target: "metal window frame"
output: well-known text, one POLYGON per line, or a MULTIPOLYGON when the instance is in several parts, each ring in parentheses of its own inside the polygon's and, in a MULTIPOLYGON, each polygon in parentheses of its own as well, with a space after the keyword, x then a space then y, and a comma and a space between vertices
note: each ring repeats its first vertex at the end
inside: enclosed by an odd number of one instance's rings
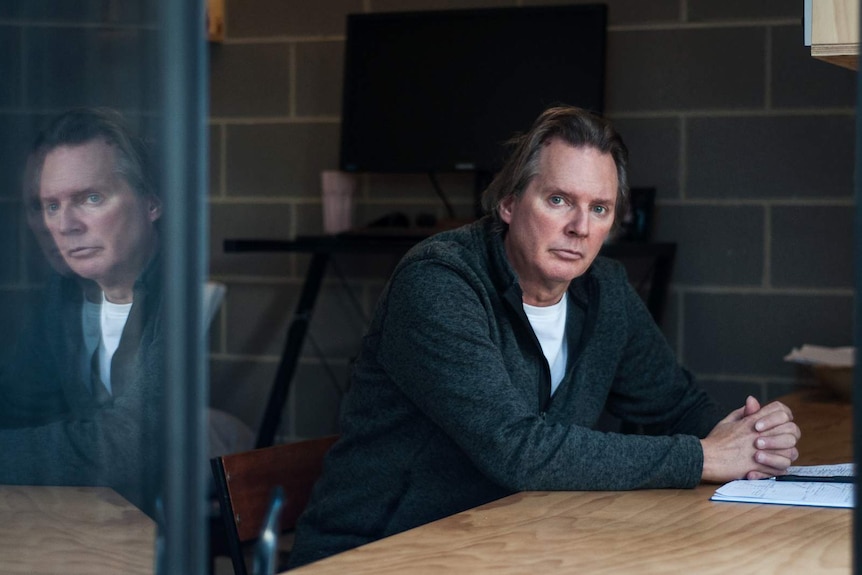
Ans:
POLYGON ((207 264, 207 151, 208 86, 204 2, 162 1, 160 7, 160 69, 162 73, 162 186, 164 206, 163 227, 164 294, 167 317, 171 318, 171 325, 164 335, 167 349, 165 371, 165 439, 163 443, 163 516, 160 522, 156 574, 205 573, 208 541, 206 514, 206 422, 204 414, 208 393, 208 374, 204 345, 201 296, 207 264))

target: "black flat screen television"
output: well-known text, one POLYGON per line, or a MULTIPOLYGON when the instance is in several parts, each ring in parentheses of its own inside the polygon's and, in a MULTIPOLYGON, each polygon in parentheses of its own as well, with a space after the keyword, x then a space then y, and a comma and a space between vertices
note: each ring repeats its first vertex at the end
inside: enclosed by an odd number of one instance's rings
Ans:
POLYGON ((350 172, 405 173, 468 171, 496 172, 505 157, 504 143, 516 133, 527 130, 534 119, 550 104, 570 104, 603 113, 605 69, 606 6, 597 4, 587 5, 476 9, 348 15, 341 134, 340 169, 350 172))

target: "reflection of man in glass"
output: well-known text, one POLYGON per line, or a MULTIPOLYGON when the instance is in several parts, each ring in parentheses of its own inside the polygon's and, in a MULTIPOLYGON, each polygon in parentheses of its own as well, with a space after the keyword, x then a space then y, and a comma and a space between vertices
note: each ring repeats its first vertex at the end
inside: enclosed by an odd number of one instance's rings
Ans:
POLYGON ((107 302, 114 304, 130 304, 133 300, 133 285, 156 251, 158 237, 153 223, 162 215, 158 197, 147 191, 136 192, 126 181, 117 158, 116 147, 101 137, 74 146, 65 145, 54 148, 45 155, 42 165, 40 184, 40 194, 46 225, 66 263, 75 274, 98 283, 107 302))
MULTIPOLYGON (((118 114, 103 110, 77 110, 58 117, 41 136, 31 156, 26 189, 38 190, 45 225, 69 274, 57 260, 50 263, 60 273, 49 280, 45 296, 22 338, 13 361, 4 366, 0 378, 0 483, 25 483, 110 485, 144 509, 151 510, 158 478, 157 454, 163 357, 157 221, 161 214, 161 204, 148 176, 145 146, 129 132, 118 114), (85 298, 81 279, 98 285, 99 302, 85 298)), ((51 248, 39 242, 51 261, 51 248)))
POLYGON ((22 196, 22 201, 27 224, 43 254, 53 270, 63 275, 68 275, 72 273, 59 251, 44 221, 39 193, 39 184, 34 175, 38 158, 33 154, 27 161, 23 177, 22 196))

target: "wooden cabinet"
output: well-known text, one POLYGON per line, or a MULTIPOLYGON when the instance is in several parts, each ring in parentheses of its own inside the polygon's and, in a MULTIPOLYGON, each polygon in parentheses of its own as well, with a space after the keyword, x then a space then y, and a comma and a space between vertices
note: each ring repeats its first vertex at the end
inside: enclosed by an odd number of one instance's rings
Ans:
POLYGON ((858 69, 859 37, 859 0, 806 0, 805 11, 806 41, 811 44, 811 56, 854 70, 858 69))

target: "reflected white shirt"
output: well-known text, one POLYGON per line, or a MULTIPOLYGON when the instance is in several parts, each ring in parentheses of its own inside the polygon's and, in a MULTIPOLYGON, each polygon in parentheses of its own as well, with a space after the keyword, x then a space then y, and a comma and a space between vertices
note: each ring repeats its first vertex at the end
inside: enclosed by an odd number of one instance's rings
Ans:
POLYGON ((100 377, 110 394, 112 390, 110 372, 112 358, 119 344, 123 331, 133 303, 116 304, 107 300, 103 294, 100 318, 101 334, 101 340, 99 346, 99 357, 100 377))

